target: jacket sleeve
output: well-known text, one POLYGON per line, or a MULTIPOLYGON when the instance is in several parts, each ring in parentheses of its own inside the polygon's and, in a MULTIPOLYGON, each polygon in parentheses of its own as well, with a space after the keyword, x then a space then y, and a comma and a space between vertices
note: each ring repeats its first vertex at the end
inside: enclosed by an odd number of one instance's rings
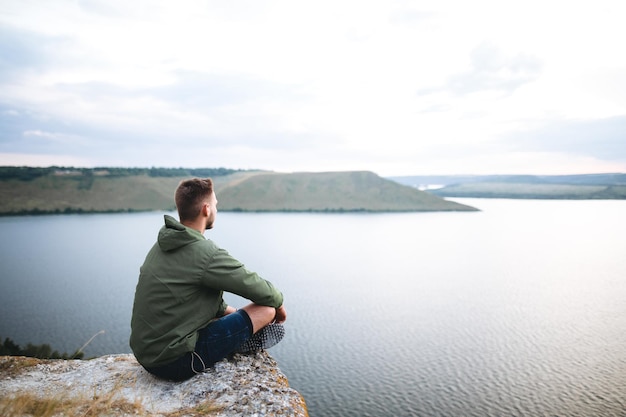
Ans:
POLYGON ((202 280, 203 285, 218 290, 233 293, 245 298, 257 304, 278 308, 283 304, 283 296, 281 292, 276 289, 272 283, 260 277, 257 273, 247 270, 243 264, 234 258, 226 251, 218 247, 217 249, 208 260, 202 280))

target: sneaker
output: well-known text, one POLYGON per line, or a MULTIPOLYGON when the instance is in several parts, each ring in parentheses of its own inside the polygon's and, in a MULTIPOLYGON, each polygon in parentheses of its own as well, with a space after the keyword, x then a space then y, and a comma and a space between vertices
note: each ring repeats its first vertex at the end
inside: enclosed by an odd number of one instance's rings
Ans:
POLYGON ((238 353, 253 353, 265 349, 267 349, 277 344, 284 337, 285 333, 283 325, 281 324, 272 323, 263 328, 252 336, 234 351, 238 353))

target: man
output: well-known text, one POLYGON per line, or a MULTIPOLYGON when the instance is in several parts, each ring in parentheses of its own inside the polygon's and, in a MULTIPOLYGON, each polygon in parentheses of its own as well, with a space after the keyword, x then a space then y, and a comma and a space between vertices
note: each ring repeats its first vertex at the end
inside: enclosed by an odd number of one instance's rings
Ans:
POLYGON ((137 360, 147 371, 161 378, 179 381, 192 377, 234 352, 249 352, 271 347, 283 338, 284 332, 282 324, 286 319, 286 311, 283 305, 283 295, 268 281, 249 271, 238 261, 203 236, 204 231, 213 227, 216 218, 218 202, 214 193, 212 180, 194 178, 180 183, 175 193, 175 200, 180 222, 165 214, 165 225, 160 229, 157 241, 148 254, 141 268, 135 295, 131 324, 130 345, 137 360), (238 310, 226 304, 222 297, 224 291, 235 293, 253 302, 238 310))

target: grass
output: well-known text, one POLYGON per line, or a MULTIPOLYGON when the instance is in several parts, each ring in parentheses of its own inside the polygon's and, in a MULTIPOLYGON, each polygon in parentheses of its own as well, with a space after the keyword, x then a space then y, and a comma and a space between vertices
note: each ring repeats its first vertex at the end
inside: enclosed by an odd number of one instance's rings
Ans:
POLYGON ((78 179, 71 177, 48 176, 29 181, 21 181, 15 179, 0 181, 0 213, 37 211, 46 212, 83 211, 87 212, 100 211, 136 211, 166 209, 174 209, 173 193, 181 178, 155 178, 144 175, 125 177, 101 177, 91 178, 93 183, 88 187, 78 179))
MULTIPOLYGON (((38 417, 75 416, 90 417, 132 415, 173 417, 194 417, 214 415, 224 408, 208 400, 200 403, 195 406, 181 409, 170 412, 159 412, 153 413, 146 410, 138 396, 133 402, 126 399, 121 395, 122 382, 108 392, 94 393, 92 397, 70 396, 66 391, 60 394, 48 395, 38 395, 28 392, 23 392, 12 395, 3 395, 0 399, 0 415, 4 417, 12 417, 33 416, 38 417)), ((34 359, 35 364, 42 362, 34 359)), ((29 362, 28 366, 34 365, 29 362)))
POLYGON ((0 357, 0 376, 12 378, 19 375, 26 369, 39 364, 42 362, 40 359, 27 357, 17 360, 13 357, 9 356, 0 357))
POLYGON ((15 396, 8 396, 0 399, 0 415, 8 417, 16 417, 29 415, 41 417, 49 417, 61 415, 75 416, 94 417, 108 415, 125 415, 129 414, 144 415, 148 415, 139 401, 133 403, 120 399, 116 399, 112 397, 96 398, 89 400, 85 400, 60 397, 39 397, 30 393, 22 393, 15 396))
MULTIPOLYGON (((94 392, 91 396, 79 395, 71 395, 71 391, 63 390, 59 393, 52 392, 35 394, 31 392, 24 391, 13 394, 4 394, 0 396, 0 416, 7 417, 18 417, 27 416, 42 417, 65 416, 77 416, 90 417, 132 415, 169 417, 192 417, 213 415, 224 408, 208 400, 201 402, 195 406, 184 408, 170 412, 162 412, 152 413, 144 408, 140 395, 131 402, 123 396, 122 389, 137 382, 135 378, 131 373, 118 375, 118 379, 111 389, 94 392)), ((51 360, 30 357, 0 356, 0 377, 12 379, 17 378, 24 372, 37 365, 51 363, 51 360)), ((96 333, 91 340, 100 333, 96 333)))
POLYGON ((448 186, 444 188, 432 191, 433 194, 449 197, 507 198, 550 199, 626 199, 626 186, 620 185, 589 185, 567 184, 545 184, 523 183, 493 182, 477 182, 475 183, 466 183, 448 186))
POLYGON ((172 412, 162 412, 152 413, 147 411, 139 399, 132 402, 119 397, 114 391, 91 399, 71 398, 63 396, 49 397, 40 397, 31 393, 21 393, 14 396, 3 396, 0 400, 0 415, 7 417, 35 416, 40 417, 67 416, 98 417, 103 416, 130 415, 176 417, 197 417, 214 415, 223 410, 223 407, 214 404, 209 401, 204 402, 195 406, 177 410, 172 412))
MULTIPOLYGON (((246 171, 214 178, 220 211, 306 211, 327 212, 442 211, 464 211, 470 208, 380 177, 370 172, 341 172, 284 174, 246 171)), ((114 176, 68 176, 48 175, 25 181, 13 178, 0 180, 0 214, 9 215, 26 214, 149 211, 156 210, 174 211, 174 191, 181 180, 187 177, 152 177, 148 175, 114 176)))
POLYGON ((349 172, 301 173, 284 174, 276 173, 260 173, 240 181, 236 186, 224 187, 218 194, 219 208, 224 211, 274 211, 349 212, 391 212, 414 211, 457 211, 472 210, 469 207, 443 200, 443 199, 380 177, 373 173, 364 171, 349 172))

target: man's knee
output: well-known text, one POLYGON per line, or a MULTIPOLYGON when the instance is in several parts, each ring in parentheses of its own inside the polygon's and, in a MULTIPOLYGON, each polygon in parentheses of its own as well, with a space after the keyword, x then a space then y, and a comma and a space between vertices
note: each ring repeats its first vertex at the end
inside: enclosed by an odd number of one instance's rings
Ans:
POLYGON ((253 333, 255 333, 262 328, 266 326, 273 321, 276 314, 276 309, 272 307, 264 306, 256 304, 250 304, 242 308, 248 315, 253 325, 253 333))

